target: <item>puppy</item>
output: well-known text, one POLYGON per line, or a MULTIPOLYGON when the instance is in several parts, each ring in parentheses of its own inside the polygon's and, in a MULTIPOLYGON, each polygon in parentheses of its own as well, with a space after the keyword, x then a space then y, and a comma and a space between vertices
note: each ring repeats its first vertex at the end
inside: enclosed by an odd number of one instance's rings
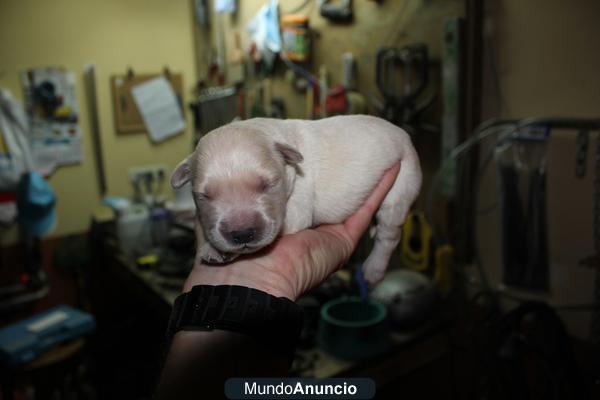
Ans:
POLYGON ((376 214, 377 222, 374 246, 363 267, 364 277, 373 284, 382 279, 393 251, 400 241, 401 228, 411 205, 419 193, 421 182, 421 173, 419 159, 408 135, 400 128, 384 120, 372 116, 356 115, 334 117, 312 121, 257 118, 228 124, 210 132, 200 140, 194 152, 177 166, 171 177, 171 186, 178 188, 190 181, 197 210, 197 257, 212 263, 226 263, 239 254, 254 252, 272 243, 279 234, 288 234, 321 224, 341 223, 361 206, 386 171, 397 161, 401 161, 401 168, 395 181, 376 214))

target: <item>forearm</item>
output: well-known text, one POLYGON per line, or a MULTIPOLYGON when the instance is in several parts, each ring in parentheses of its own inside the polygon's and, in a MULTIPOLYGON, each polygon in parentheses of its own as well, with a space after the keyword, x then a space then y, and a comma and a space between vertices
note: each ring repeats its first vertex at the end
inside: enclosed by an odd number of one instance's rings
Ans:
POLYGON ((227 331, 215 330, 213 331, 180 331, 174 337, 166 361, 158 389, 157 399, 198 399, 199 393, 204 398, 222 398, 224 391, 224 381, 230 377, 261 376, 282 376, 287 374, 289 366, 289 359, 249 336, 227 331))
MULTIPOLYGON (((288 298, 278 297, 259 289, 237 285, 208 285, 206 274, 197 276, 192 273, 183 294, 178 297, 174 304, 168 331, 168 335, 173 335, 158 390, 158 399, 175 398, 180 399, 193 398, 197 399, 200 393, 208 398, 222 398, 225 380, 232 377, 283 376, 287 374, 296 340, 302 325, 302 310, 288 298)), ((222 277, 224 282, 231 283, 226 277, 222 277)), ((201 269, 196 267, 196 273, 201 274, 201 269)))

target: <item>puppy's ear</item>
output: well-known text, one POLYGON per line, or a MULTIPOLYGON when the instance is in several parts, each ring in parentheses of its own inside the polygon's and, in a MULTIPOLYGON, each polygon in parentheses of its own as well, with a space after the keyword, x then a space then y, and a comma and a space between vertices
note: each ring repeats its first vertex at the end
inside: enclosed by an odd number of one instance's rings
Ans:
POLYGON ((191 175, 191 171, 189 163, 188 158, 186 158, 180 162, 172 173, 170 181, 171 185, 175 190, 181 187, 189 181, 191 175))
POLYGON ((300 163, 304 160, 302 154, 292 147, 286 144, 281 143, 276 141, 275 148, 282 156, 285 162, 289 164, 295 165, 300 163))
POLYGON ((301 153, 289 145, 277 142, 275 144, 275 149, 281 154, 283 158, 285 163, 287 164, 285 169, 286 175, 286 189, 287 199, 291 196, 294 186, 296 176, 297 172, 297 165, 303 161, 303 157, 301 153))

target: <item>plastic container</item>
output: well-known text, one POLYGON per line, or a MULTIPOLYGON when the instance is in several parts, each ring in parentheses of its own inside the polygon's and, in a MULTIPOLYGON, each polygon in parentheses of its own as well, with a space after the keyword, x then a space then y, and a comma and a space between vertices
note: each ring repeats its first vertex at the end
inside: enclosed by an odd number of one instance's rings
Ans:
POLYGON ((30 318, 13 323, 0 329, 0 362, 3 366, 14 367, 31 362, 46 351, 58 344, 73 340, 93 332, 96 327, 96 321, 92 315, 65 305, 61 305, 35 315, 30 318))
POLYGON ((343 297, 324 304, 321 309, 317 341, 322 349, 339 358, 349 360, 359 360, 369 358, 383 353, 390 347, 389 330, 386 307, 382 304, 373 300, 364 301, 357 297, 343 297))
POLYGON ((118 240, 121 251, 127 255, 143 254, 149 250, 152 246, 150 214, 146 205, 140 204, 134 204, 126 209, 121 211, 116 222, 118 240))
POLYGON ((282 48, 284 56, 293 61, 302 62, 308 60, 310 53, 310 36, 308 24, 308 17, 304 15, 294 14, 286 15, 281 18, 282 44, 282 48))

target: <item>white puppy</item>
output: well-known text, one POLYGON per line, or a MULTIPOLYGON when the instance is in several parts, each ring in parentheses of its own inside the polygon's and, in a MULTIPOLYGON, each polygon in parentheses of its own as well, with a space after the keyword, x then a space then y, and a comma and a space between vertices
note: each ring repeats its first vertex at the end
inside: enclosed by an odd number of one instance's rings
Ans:
POLYGON ((364 275, 369 282, 375 283, 382 279, 392 253, 400 241, 401 228, 411 205, 419 193, 421 182, 421 173, 418 156, 408 135, 395 125, 375 117, 359 115, 334 117, 313 121, 265 119, 260 118, 231 123, 207 134, 199 142, 195 151, 177 166, 171 178, 172 187, 179 188, 190 180, 198 214, 196 232, 198 243, 197 256, 208 262, 221 263, 229 261, 239 254, 255 252, 273 242, 279 234, 288 234, 325 223, 341 223, 360 206, 372 191, 388 168, 400 160, 401 167, 395 182, 377 212, 377 224, 374 247, 364 264, 364 275))

